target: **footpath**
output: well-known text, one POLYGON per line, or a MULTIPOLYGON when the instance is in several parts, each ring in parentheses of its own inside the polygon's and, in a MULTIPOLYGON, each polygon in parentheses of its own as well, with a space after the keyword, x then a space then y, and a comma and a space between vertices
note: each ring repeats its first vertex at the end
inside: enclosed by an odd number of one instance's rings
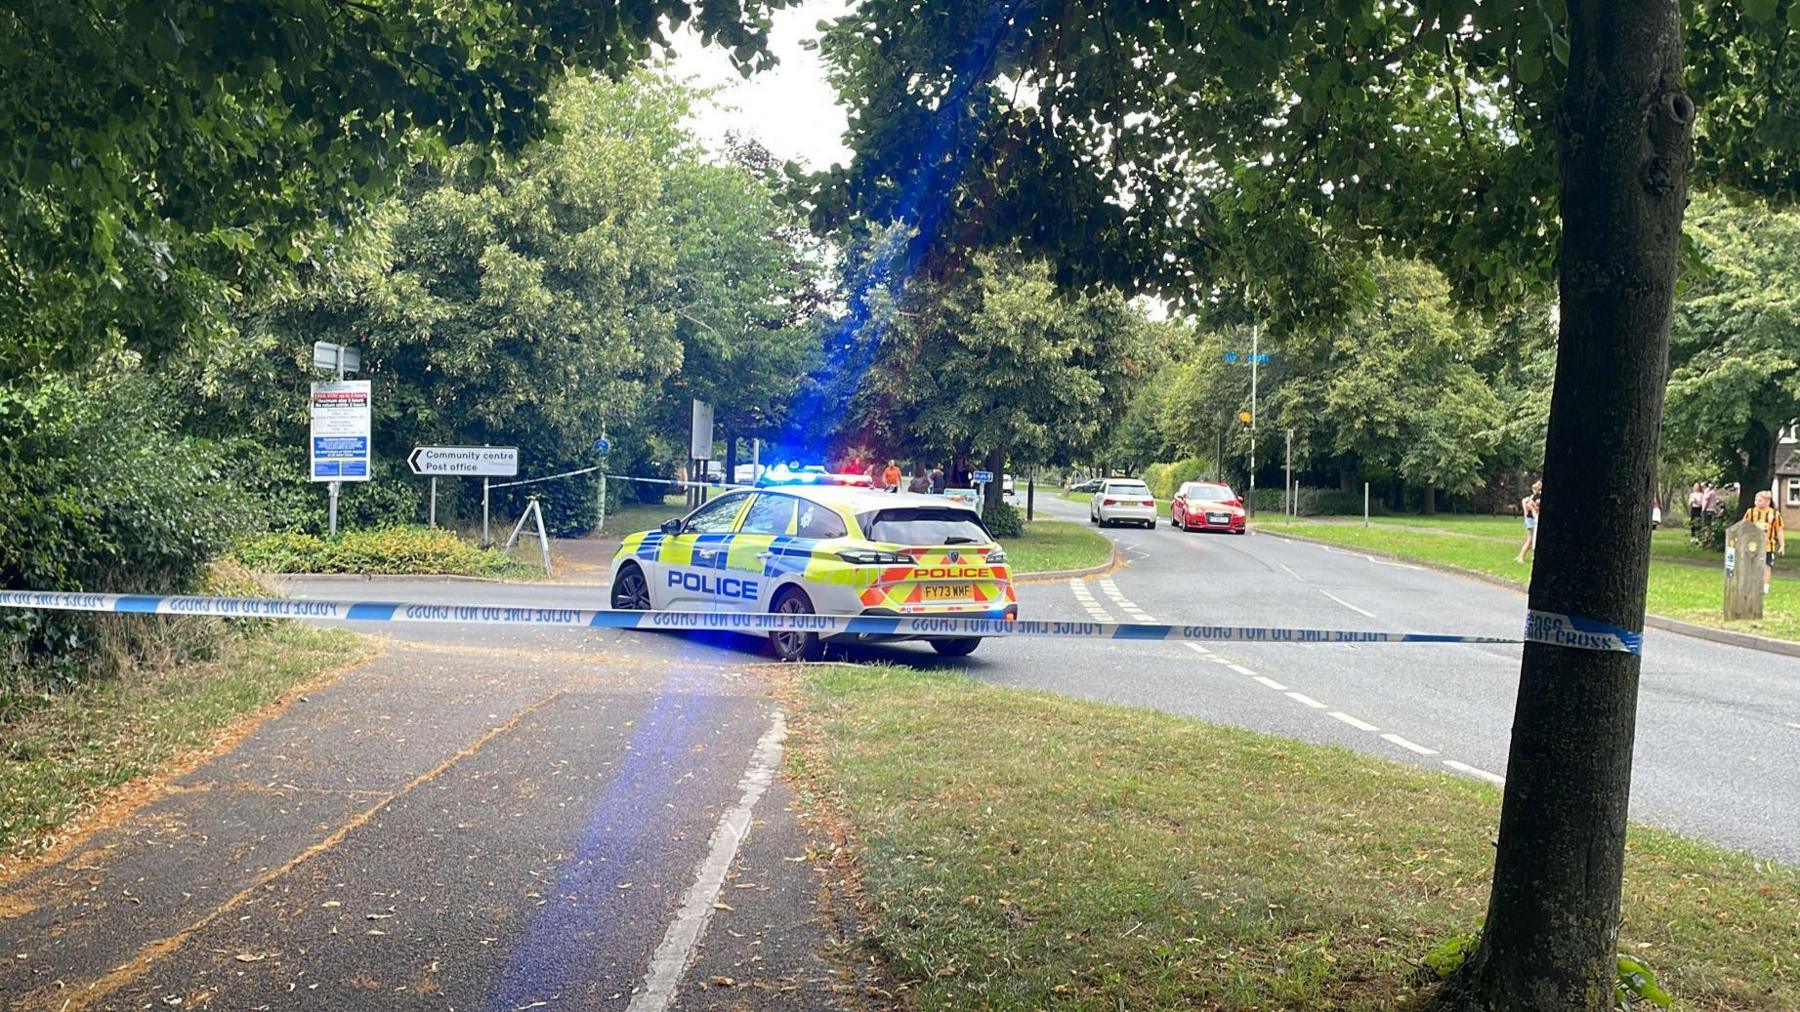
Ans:
POLYGON ((821 841, 804 824, 782 773, 783 719, 764 666, 754 656, 695 652, 673 637, 571 637, 526 630, 478 633, 453 627, 397 633, 382 655, 292 703, 229 751, 165 783, 145 786, 142 805, 0 884, 0 1004, 10 1009, 271 1008, 409 1008, 830 1009, 862 1007, 864 990, 840 956, 853 933, 830 898, 821 841))

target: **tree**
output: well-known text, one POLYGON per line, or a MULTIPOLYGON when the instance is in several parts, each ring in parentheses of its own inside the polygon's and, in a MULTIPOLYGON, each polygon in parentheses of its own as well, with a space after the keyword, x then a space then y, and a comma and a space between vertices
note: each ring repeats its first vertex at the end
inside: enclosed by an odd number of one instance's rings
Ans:
POLYGON ((481 172, 545 134, 551 123, 546 94, 570 65, 620 74, 666 42, 665 29, 693 22, 706 41, 724 44, 744 71, 768 66, 765 12, 784 0, 581 0, 552 4, 499 0, 360 2, 356 0, 248 0, 226 4, 188 0, 20 0, 0 12, 0 51, 9 70, 0 83, 0 184, 8 193, 0 225, 0 379, 83 364, 118 343, 156 357, 200 333, 224 333, 231 303, 321 254, 352 218, 393 188, 419 160, 467 145, 469 167, 481 172))
POLYGON ((1747 505, 1751 494, 1772 487, 1780 430, 1800 416, 1800 214, 1710 196, 1697 198, 1687 217, 1687 228, 1708 268, 1676 303, 1671 350, 1673 364, 1664 429, 1672 452, 1711 460, 1711 469, 1739 481, 1747 505))
MULTIPOLYGON (((1066 464, 1092 455, 1108 432, 1104 423, 1120 400, 1132 353, 1147 339, 1147 324, 1115 293, 1099 293, 1073 300, 1058 297, 1045 265, 987 254, 977 258, 976 271, 948 289, 913 288, 894 326, 884 328, 882 349, 851 407, 852 431, 922 454, 983 455, 996 473, 1014 464, 1066 464)), ((998 483, 989 492, 998 501, 998 483)))
MULTIPOLYGON (((953 2, 921 11, 903 0, 867 0, 828 34, 826 49, 849 107, 854 161, 814 180, 815 221, 830 228, 912 224, 918 263, 951 261, 955 245, 1011 242, 1052 261, 1063 284, 1105 281, 1189 301, 1254 282, 1275 314, 1303 316, 1333 303, 1317 260, 1379 240, 1438 264, 1463 300, 1489 308, 1525 298, 1553 278, 1560 295, 1560 346, 1548 422, 1542 557, 1534 570, 1530 607, 1628 630, 1641 628, 1649 549, 1644 527, 1655 458, 1681 221, 1698 129, 1701 179, 1790 195, 1800 188, 1794 115, 1800 60, 1787 38, 1800 15, 1784 0, 1570 0, 1562 5, 1436 0, 1410 4, 1299 2, 1220 9, 1194 0, 1150 4, 953 2), (1683 11, 1694 63, 1691 91, 1684 63, 1683 11)), ((1599 1009, 1610 1005, 1638 672, 1636 654, 1531 642, 1524 656, 1490 910, 1477 952, 1437 999, 1442 1007, 1599 1009)))

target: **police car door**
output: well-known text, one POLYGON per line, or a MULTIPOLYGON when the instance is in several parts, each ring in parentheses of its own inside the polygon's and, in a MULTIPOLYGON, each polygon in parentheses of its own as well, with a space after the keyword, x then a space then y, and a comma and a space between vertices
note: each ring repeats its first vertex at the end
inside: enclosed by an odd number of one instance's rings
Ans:
POLYGON ((665 540, 660 547, 658 573, 654 577, 659 609, 711 611, 717 608, 717 593, 734 527, 739 513, 749 497, 748 493, 736 492, 724 495, 700 507, 686 518, 682 532, 665 540))
POLYGON ((769 611, 771 594, 784 565, 780 547, 791 540, 796 506, 795 497, 781 493, 761 492, 746 511, 728 553, 726 572, 739 583, 727 586, 721 597, 721 605, 724 609, 751 612, 769 611))

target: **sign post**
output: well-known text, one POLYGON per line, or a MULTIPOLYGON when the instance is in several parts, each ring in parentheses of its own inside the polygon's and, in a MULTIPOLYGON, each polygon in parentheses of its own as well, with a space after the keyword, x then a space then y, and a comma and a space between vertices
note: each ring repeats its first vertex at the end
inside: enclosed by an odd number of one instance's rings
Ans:
POLYGON ((598 478, 598 516, 595 533, 603 535, 607 503, 607 478, 604 458, 609 453, 611 445, 610 441, 604 434, 592 443, 593 450, 602 457, 602 464, 598 478))
POLYGON ((458 477, 483 477, 482 507, 483 511, 482 548, 490 545, 490 480, 492 476, 512 477, 518 474, 519 451, 517 447, 473 446, 422 446, 413 448, 406 461, 413 474, 431 477, 431 524, 435 526, 437 478, 441 476, 458 477))
POLYGON ((1762 618, 1764 601, 1763 592, 1764 535, 1757 525, 1748 521, 1741 521, 1726 530, 1724 604, 1723 613, 1726 620, 1762 618))
POLYGON ((329 482, 328 532, 334 538, 337 532, 338 502, 342 481, 369 481, 371 426, 370 402, 371 384, 367 381, 340 381, 311 383, 311 420, 309 438, 310 480, 329 482))

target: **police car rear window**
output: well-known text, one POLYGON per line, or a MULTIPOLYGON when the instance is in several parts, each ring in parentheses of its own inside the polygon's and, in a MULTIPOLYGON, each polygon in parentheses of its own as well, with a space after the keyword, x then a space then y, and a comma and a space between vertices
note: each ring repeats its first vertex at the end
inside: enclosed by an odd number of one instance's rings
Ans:
POLYGON ((914 507, 880 510, 857 518, 870 541, 913 546, 927 546, 961 544, 983 544, 992 541, 991 537, 976 515, 970 511, 952 508, 914 507))

